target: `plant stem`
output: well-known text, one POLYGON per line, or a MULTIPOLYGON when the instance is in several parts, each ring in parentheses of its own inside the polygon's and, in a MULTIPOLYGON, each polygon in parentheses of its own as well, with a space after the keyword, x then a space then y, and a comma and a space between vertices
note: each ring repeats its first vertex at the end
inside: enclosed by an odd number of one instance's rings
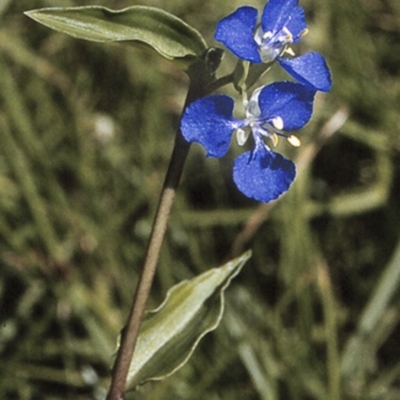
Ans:
POLYGON ((121 344, 118 353, 113 372, 113 378, 107 400, 121 400, 125 388, 126 380, 140 328, 140 324, 143 316, 155 273, 160 253, 161 246, 164 238, 170 213, 175 196, 177 184, 179 183, 180 174, 189 149, 189 144, 185 142, 180 133, 176 139, 174 150, 170 165, 166 177, 155 219, 153 225, 152 233, 149 242, 141 276, 137 287, 135 296, 128 320, 127 324, 123 330, 121 338, 121 344))
MULTIPOLYGON (((150 292, 167 226, 168 221, 183 168, 190 146, 178 129, 170 162, 161 193, 158 208, 154 220, 151 234, 149 240, 144 264, 128 319, 128 321, 121 334, 121 342, 113 369, 111 386, 106 400, 119 400, 123 399, 129 368, 131 364, 142 320, 150 292)), ((213 78, 206 74, 202 64, 195 66, 189 74, 191 82, 185 103, 185 107, 196 99, 206 95, 208 81, 213 78)))
POLYGON ((220 88, 221 87, 233 82, 234 78, 234 74, 232 73, 229 74, 224 76, 210 83, 206 90, 210 93, 211 93, 220 88))

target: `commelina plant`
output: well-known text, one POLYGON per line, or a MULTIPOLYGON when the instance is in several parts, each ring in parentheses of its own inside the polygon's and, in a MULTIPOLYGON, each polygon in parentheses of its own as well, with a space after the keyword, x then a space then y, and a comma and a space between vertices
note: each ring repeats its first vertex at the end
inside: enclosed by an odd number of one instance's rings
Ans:
POLYGON ((269 0, 258 18, 258 9, 244 5, 217 23, 214 39, 222 44, 238 59, 231 73, 219 78, 217 74, 224 50, 217 47, 209 47, 199 32, 173 15, 154 7, 136 6, 116 11, 98 6, 63 8, 50 8, 28 11, 26 15, 46 26, 81 39, 100 42, 119 42, 144 45, 183 69, 190 77, 190 85, 174 147, 162 190, 139 281, 127 323, 122 331, 107 400, 121 400, 125 392, 151 379, 161 379, 172 373, 187 361, 200 339, 219 324, 223 309, 223 293, 231 280, 250 256, 249 252, 219 268, 210 270, 191 280, 179 283, 170 290, 164 303, 156 310, 145 314, 146 303, 149 296, 172 206, 183 168, 191 143, 195 142, 204 147, 207 156, 221 158, 227 153, 234 134, 240 147, 251 139, 254 149, 244 152, 236 158, 233 168, 233 179, 237 187, 245 196, 263 202, 273 201, 287 191, 295 178, 296 170, 294 163, 273 150, 281 137, 294 146, 300 145, 300 139, 291 132, 302 128, 311 119, 315 95, 318 91, 327 92, 331 89, 331 75, 324 58, 315 51, 296 56, 291 46, 299 42, 308 31, 303 10, 298 4, 298 0, 269 0), (275 63, 288 73, 287 81, 271 82, 252 89, 257 83, 266 81, 265 75, 275 63), (239 106, 235 108, 235 99, 221 93, 214 94, 227 84, 232 84, 238 93, 239 106), (240 118, 233 115, 234 109, 239 109, 240 118))
POLYGON ((297 6, 297 0, 270 0, 264 8, 261 18, 261 23, 257 25, 257 9, 245 5, 218 23, 215 35, 215 39, 221 42, 240 59, 253 63, 272 63, 276 60, 283 69, 300 83, 278 82, 255 89, 249 101, 244 95, 243 106, 247 117, 239 121, 233 117, 234 100, 224 95, 214 95, 197 100, 185 110, 181 124, 182 135, 190 142, 197 142, 204 146, 208 156, 221 157, 227 153, 232 133, 236 131, 238 144, 243 146, 251 132, 255 143, 254 150, 244 153, 236 159, 233 170, 233 178, 239 190, 249 197, 265 203, 275 199, 287 190, 295 177, 295 167, 293 163, 274 151, 264 142, 264 138, 268 138, 276 145, 278 137, 287 137, 288 141, 294 145, 299 145, 299 140, 293 135, 288 136, 283 132, 300 129, 308 122, 312 114, 314 96, 317 90, 329 91, 331 87, 330 73, 323 57, 315 52, 296 57, 292 56, 291 44, 298 42, 307 31, 303 8, 297 6))

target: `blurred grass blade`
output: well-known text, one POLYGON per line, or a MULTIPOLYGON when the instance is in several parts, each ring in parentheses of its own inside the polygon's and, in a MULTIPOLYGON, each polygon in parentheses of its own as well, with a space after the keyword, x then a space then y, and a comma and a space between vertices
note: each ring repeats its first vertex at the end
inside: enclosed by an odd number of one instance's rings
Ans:
POLYGON ((371 335, 377 328, 385 315, 392 297, 398 292, 400 281, 400 241, 390 262, 377 285, 375 290, 361 317, 356 334, 348 342, 343 355, 341 369, 344 376, 350 378, 360 368, 367 368, 367 364, 359 361, 364 359, 363 355, 371 351, 369 347, 369 340, 371 335))
POLYGON ((224 306, 224 292, 233 277, 237 275, 246 261, 250 258, 252 252, 248 251, 238 258, 229 262, 220 268, 212 269, 190 280, 183 281, 171 288, 161 306, 155 310, 148 312, 143 322, 135 353, 128 376, 128 387, 132 388, 149 380, 160 380, 173 373, 187 362, 199 342, 204 335, 217 327, 221 319, 224 306))
POLYGON ((199 32, 180 19, 158 8, 142 6, 133 6, 117 11, 98 6, 83 6, 85 7, 45 8, 24 12, 27 16, 48 27, 80 39, 99 42, 123 41, 139 43, 153 49, 167 59, 182 62, 187 66, 193 58, 201 56, 208 47, 199 32))
POLYGON ((1 149, 3 155, 7 161, 16 177, 20 189, 30 209, 33 218, 35 222, 35 226, 39 235, 42 239, 49 254, 54 257, 58 257, 58 245, 57 236, 55 232, 53 224, 48 214, 47 205, 45 201, 40 194, 37 187, 37 176, 34 175, 32 167, 18 144, 12 134, 11 130, 3 113, 0 113, 0 126, 2 145, 1 149))

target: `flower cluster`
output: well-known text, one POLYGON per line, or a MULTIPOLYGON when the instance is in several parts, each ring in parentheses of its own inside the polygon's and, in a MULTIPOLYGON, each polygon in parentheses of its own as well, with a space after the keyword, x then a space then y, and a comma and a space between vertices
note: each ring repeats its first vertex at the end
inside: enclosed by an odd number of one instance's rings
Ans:
POLYGON ((270 0, 264 8, 261 18, 261 23, 257 25, 257 10, 247 6, 242 7, 218 23, 214 39, 221 42, 234 54, 241 59, 253 63, 269 63, 276 62, 298 82, 278 82, 256 89, 248 100, 244 101, 245 119, 237 119, 233 117, 234 101, 231 97, 220 94, 204 97, 190 104, 184 112, 181 122, 181 132, 187 141, 200 143, 206 150, 207 156, 218 157, 224 156, 228 150, 232 134, 236 132, 239 145, 243 145, 251 134, 255 145, 253 150, 244 153, 235 160, 233 171, 233 178, 239 190, 247 196, 263 202, 270 202, 288 190, 295 177, 295 164, 281 155, 272 151, 264 141, 267 137, 276 145, 278 137, 284 137, 295 146, 300 143, 296 136, 284 133, 302 128, 311 118, 315 93, 319 91, 329 91, 331 87, 330 73, 323 57, 315 51, 295 58, 289 46, 299 41, 307 31, 303 9, 297 5, 299 0, 270 0))

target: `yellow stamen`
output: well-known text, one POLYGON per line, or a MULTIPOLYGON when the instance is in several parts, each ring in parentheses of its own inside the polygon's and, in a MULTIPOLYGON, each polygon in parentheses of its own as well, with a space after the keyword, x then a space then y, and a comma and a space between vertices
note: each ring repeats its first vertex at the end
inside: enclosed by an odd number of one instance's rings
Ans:
POLYGON ((287 35, 282 37, 282 39, 283 39, 288 43, 292 43, 293 41, 293 36, 292 34, 287 27, 283 27, 282 31, 287 35))
POLYGON ((271 135, 272 141, 274 146, 276 147, 278 145, 279 141, 279 136, 276 134, 272 132, 271 135))
POLYGON ((282 118, 280 116, 276 116, 278 117, 273 118, 272 123, 273 127, 279 130, 283 130, 284 126, 284 122, 282 118))
POLYGON ((302 37, 308 34, 309 30, 310 29, 306 28, 301 32, 300 37, 302 37))
POLYGON ((297 136, 293 135, 292 135, 288 137, 287 140, 291 145, 295 147, 299 147, 301 146, 301 142, 299 138, 297 136))
POLYGON ((286 47, 284 51, 285 53, 289 54, 289 55, 294 57, 295 55, 295 53, 292 48, 288 47, 286 47))
POLYGON ((247 140, 249 136, 250 132, 245 130, 241 128, 239 128, 236 133, 237 141, 239 145, 239 146, 243 146, 247 140))
POLYGON ((263 33, 262 37, 264 40, 267 39, 271 38, 273 35, 271 31, 266 31, 268 32, 264 32, 264 35, 263 33))

